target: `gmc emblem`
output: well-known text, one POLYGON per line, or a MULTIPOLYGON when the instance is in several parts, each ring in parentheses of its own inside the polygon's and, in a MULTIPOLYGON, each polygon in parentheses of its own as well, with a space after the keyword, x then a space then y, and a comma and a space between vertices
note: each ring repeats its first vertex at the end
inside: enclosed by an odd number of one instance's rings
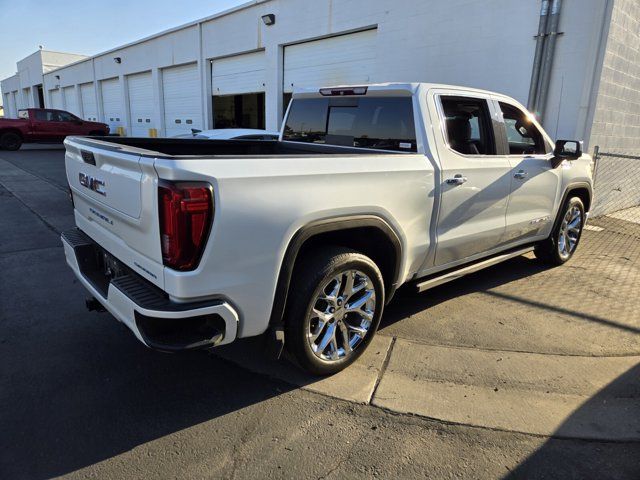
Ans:
POLYGON ((106 196, 106 192, 104 189, 105 185, 104 181, 80 172, 79 175, 79 183, 86 188, 91 190, 101 195, 106 196))

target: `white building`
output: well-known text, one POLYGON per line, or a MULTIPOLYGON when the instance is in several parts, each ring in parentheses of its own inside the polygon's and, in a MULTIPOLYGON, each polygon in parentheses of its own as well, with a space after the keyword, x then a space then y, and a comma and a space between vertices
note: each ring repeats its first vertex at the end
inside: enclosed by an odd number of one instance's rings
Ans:
POLYGON ((44 74, 69 64, 86 58, 86 56, 67 53, 38 50, 38 51, 17 62, 17 73, 12 76, 1 81, 2 98, 6 117, 15 117, 19 109, 34 107, 45 107, 45 102, 43 88, 43 78, 44 74))
POLYGON ((19 74, 1 82, 8 117, 20 106, 37 105, 37 85, 42 85, 45 106, 66 109, 86 119, 105 121, 114 129, 121 126, 127 135, 146 136, 151 128, 168 137, 191 129, 236 126, 278 129, 292 89, 302 87, 394 81, 414 81, 452 83, 499 91, 528 104, 538 32, 543 4, 550 7, 545 12, 559 14, 558 35, 543 35, 547 49, 542 56, 551 55, 548 86, 541 84, 546 100, 539 108, 543 123, 552 137, 586 140, 585 144, 628 153, 640 153, 640 113, 639 2, 630 0, 395 0, 255 0, 250 3, 88 58, 79 58, 57 69, 48 69, 50 52, 39 52, 18 63, 19 74), (43 74, 23 79, 21 66, 40 54, 43 74), (553 52, 550 47, 552 36, 557 39, 553 52))

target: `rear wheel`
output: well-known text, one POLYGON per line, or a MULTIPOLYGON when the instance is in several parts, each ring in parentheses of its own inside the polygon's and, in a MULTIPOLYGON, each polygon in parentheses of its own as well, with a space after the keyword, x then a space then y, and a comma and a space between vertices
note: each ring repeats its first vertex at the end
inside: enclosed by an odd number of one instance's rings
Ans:
POLYGON ((553 231, 548 239, 542 242, 535 248, 534 252, 537 258, 553 265, 562 265, 572 257, 576 250, 580 240, 585 221, 585 210, 584 205, 581 199, 577 197, 572 197, 567 200, 559 213, 560 216, 557 221, 553 231))
POLYGON ((370 258, 355 251, 339 247, 333 247, 314 252, 314 258, 304 262, 297 268, 289 292, 290 301, 285 318, 286 345, 303 368, 313 374, 328 375, 342 370, 355 361, 369 345, 378 327, 384 306, 384 285, 380 270, 370 258))
POLYGON ((19 149, 22 144, 22 140, 21 136, 15 133, 11 132, 7 132, 0 136, 0 148, 7 150, 14 151, 19 149))

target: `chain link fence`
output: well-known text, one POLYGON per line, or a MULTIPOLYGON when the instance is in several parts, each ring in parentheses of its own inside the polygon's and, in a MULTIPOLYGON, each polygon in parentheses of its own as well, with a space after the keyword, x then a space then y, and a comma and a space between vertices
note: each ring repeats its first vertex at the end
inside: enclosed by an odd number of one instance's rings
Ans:
MULTIPOLYGON (((608 313, 612 320, 625 323, 627 328, 633 328, 636 336, 640 333, 640 299, 638 295, 640 283, 640 156, 618 153, 602 152, 595 146, 594 153, 595 166, 594 177, 594 198, 588 222, 584 232, 581 247, 582 251, 576 263, 589 271, 593 277, 589 298, 584 298, 584 302, 595 301, 602 305, 608 305, 605 299, 617 299, 617 306, 608 313)), ((609 318, 606 312, 602 312, 603 317, 609 318)))
POLYGON ((599 235, 593 235, 586 240, 591 243, 594 255, 606 255, 614 248, 619 254, 628 258, 635 264, 640 264, 640 156, 617 153, 601 152, 599 148, 595 147, 593 157, 595 161, 594 182, 594 198, 588 224, 586 228, 588 232, 603 233, 599 235))
POLYGON ((602 152, 595 146, 594 153, 595 168, 594 177, 594 202, 591 209, 589 225, 596 231, 600 228, 605 228, 613 232, 629 236, 628 241, 640 242, 640 156, 618 153, 602 152))
POLYGON ((628 210, 627 215, 638 221, 640 213, 640 165, 640 156, 617 153, 602 152, 595 146, 593 158, 595 162, 594 183, 594 204, 591 210, 592 217, 599 217, 605 215, 625 216, 617 212, 628 210))

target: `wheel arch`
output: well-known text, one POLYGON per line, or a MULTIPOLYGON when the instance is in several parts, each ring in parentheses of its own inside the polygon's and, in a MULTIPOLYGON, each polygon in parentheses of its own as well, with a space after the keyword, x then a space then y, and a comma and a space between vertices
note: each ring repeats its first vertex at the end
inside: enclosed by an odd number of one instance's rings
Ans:
POLYGON ((9 128, 4 128, 0 129, 0 137, 5 134, 8 133, 13 133, 17 135, 24 141, 24 136, 22 132, 18 129, 17 128, 7 127, 9 128))
POLYGON ((571 184, 566 188, 565 193, 562 199, 561 206, 563 205, 570 196, 575 196, 579 197, 582 201, 585 207, 585 211, 589 212, 592 204, 593 192, 592 186, 588 183, 584 182, 571 184))
POLYGON ((382 218, 376 215, 358 215, 354 216, 335 217, 314 221, 298 229, 288 244, 279 272, 271 315, 269 323, 271 326, 282 325, 291 280, 297 262, 305 252, 310 251, 314 248, 326 245, 337 245, 352 248, 371 257, 381 270, 385 284, 386 298, 387 302, 391 299, 398 285, 401 268, 403 248, 400 238, 394 229, 382 218), (354 236, 355 232, 360 235, 354 236))
POLYGON ((558 205, 553 225, 552 232, 555 231, 561 216, 561 211, 567 199, 573 196, 579 197, 582 201, 585 207, 585 212, 589 212, 592 202, 593 192, 592 185, 586 182, 576 182, 568 185, 565 189, 562 198, 558 205))

